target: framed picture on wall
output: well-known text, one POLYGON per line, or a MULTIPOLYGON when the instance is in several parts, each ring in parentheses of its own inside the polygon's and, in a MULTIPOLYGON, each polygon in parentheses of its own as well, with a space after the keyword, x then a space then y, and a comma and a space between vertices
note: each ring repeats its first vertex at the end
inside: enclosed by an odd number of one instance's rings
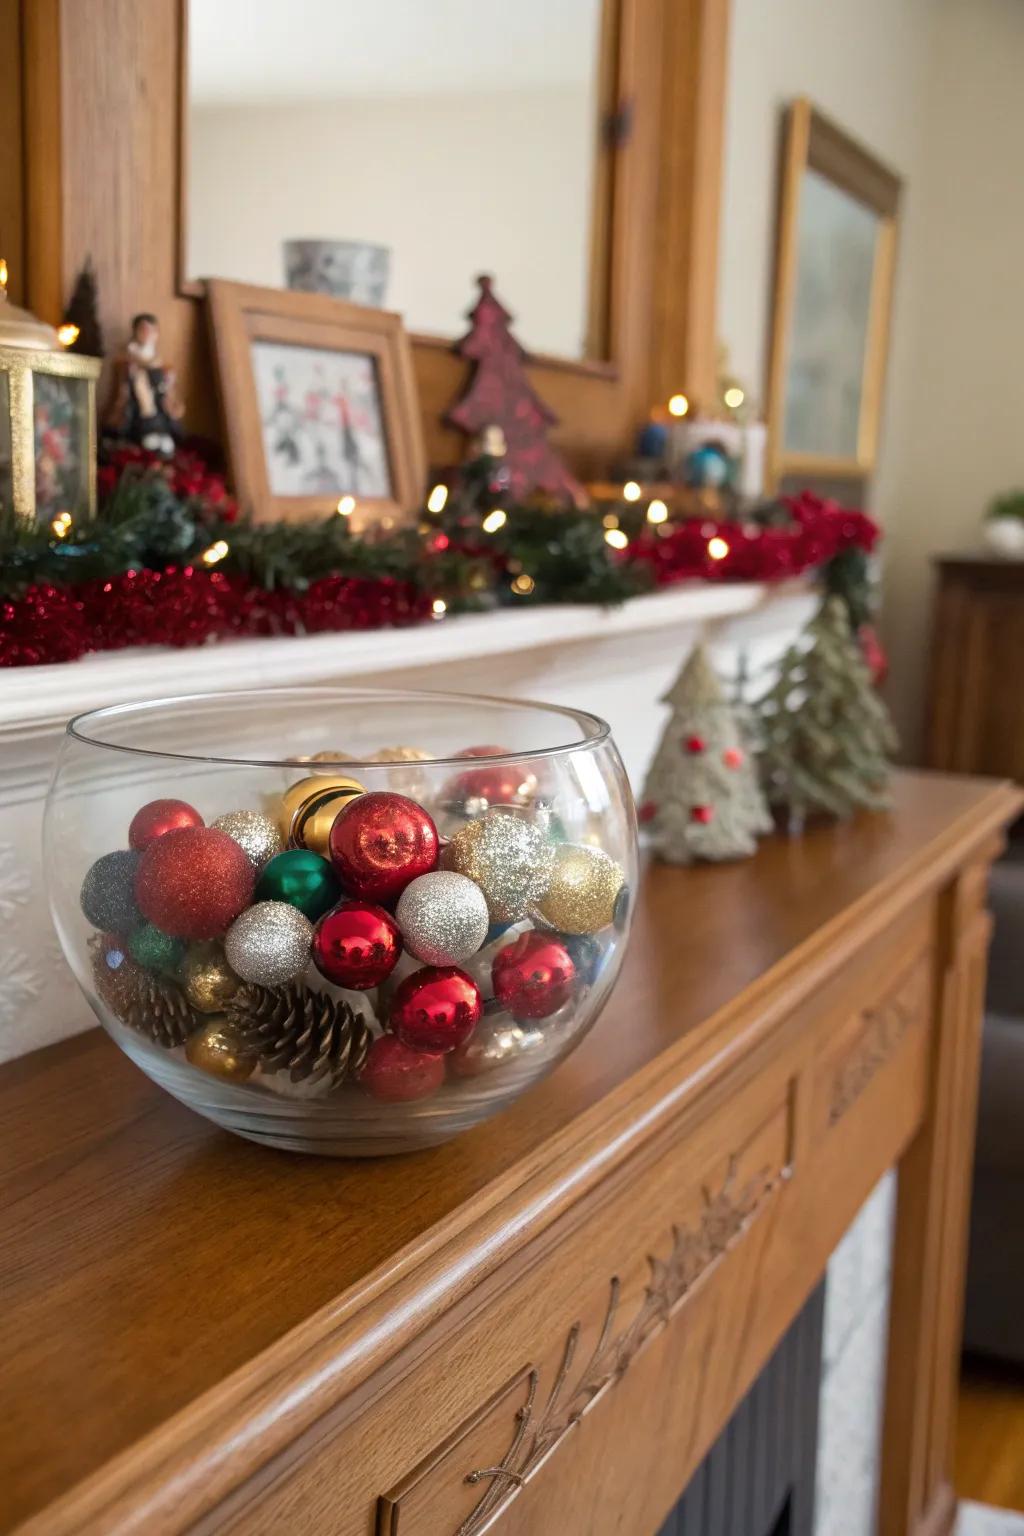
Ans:
POLYGON ((875 465, 889 337, 901 180, 803 98, 789 108, 784 141, 767 400, 769 485, 775 486, 783 475, 859 478, 871 473, 875 465))
POLYGON ((386 517, 396 520, 415 516, 422 499, 426 470, 419 408, 408 340, 399 316, 316 294, 289 292, 214 280, 207 282, 208 310, 231 480, 242 507, 259 519, 322 516, 345 504, 363 526, 386 517))

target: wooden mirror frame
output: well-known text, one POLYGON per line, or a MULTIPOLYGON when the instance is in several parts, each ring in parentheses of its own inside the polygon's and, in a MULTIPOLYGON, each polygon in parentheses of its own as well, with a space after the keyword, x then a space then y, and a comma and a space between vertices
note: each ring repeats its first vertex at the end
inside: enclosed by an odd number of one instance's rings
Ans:
MULTIPOLYGON (((22 139, 5 158, 11 164, 22 154, 27 172, 21 201, 28 305, 39 315, 55 320, 87 255, 93 256, 110 350, 121 344, 131 314, 144 309, 159 314, 165 354, 177 366, 192 430, 217 434, 212 370, 199 298, 179 293, 183 0, 146 0, 145 6, 98 0, 83 8, 51 0, 0 0, 0 15, 15 9, 21 29, 22 139)), ((729 0, 621 0, 614 51, 620 121, 629 121, 629 136, 617 148, 610 211, 608 328, 610 363, 539 358, 530 369, 531 382, 561 420, 553 438, 579 475, 594 478, 629 451, 651 407, 681 389, 697 399, 712 397, 716 374, 715 299, 729 0)), ((436 465, 461 461, 465 442, 442 419, 466 381, 467 365, 442 341, 419 338, 412 344, 428 459, 436 465)), ((514 311, 515 294, 502 295, 514 311)))
POLYGON ((785 123, 767 387, 767 489, 774 489, 785 475, 806 478, 860 479, 871 474, 875 468, 888 349, 895 268, 897 221, 901 187, 900 179, 845 132, 816 109, 806 97, 792 102, 785 123), (812 169, 878 215, 879 227, 875 248, 861 389, 857 450, 852 458, 786 451, 784 440, 787 376, 797 280, 799 214, 803 177, 812 169))

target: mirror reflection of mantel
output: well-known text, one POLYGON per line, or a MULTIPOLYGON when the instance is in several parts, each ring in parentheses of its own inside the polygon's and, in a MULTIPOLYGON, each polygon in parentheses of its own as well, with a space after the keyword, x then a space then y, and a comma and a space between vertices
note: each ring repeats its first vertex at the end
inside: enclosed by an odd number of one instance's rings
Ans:
POLYGON ((532 353, 574 361, 608 362, 614 162, 629 119, 619 100, 618 58, 621 0, 407 0, 288 0, 185 0, 181 273, 186 289, 212 275, 261 285, 306 288, 401 312, 410 331, 446 341, 461 333, 476 273, 492 271, 516 316, 517 336, 532 353))

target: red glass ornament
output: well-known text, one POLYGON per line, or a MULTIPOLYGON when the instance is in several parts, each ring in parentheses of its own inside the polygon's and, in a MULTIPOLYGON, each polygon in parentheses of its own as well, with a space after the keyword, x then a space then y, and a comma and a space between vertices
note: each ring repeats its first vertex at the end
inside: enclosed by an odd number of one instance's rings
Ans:
POLYGON ((320 972, 330 981, 345 988, 364 990, 380 985, 391 973, 402 952, 402 942, 399 928, 392 916, 379 906, 362 900, 344 901, 322 917, 316 926, 312 946, 312 958, 320 972))
MULTIPOLYGON (((471 769, 459 775, 446 786, 446 798, 452 801, 483 800, 490 806, 519 803, 528 798, 536 789, 536 776, 527 763, 520 759, 516 761, 471 769)), ((511 749, 494 746, 485 746, 466 749, 457 755, 463 757, 492 757, 508 753, 511 749)))
POLYGON ((401 1041, 412 1049, 431 1052, 446 1052, 452 1050, 469 1038, 481 1016, 482 1000, 480 989, 472 978, 458 967, 425 967, 412 973, 400 982, 392 998, 389 1024, 401 1041))
POLYGON ((445 1064, 443 1055, 414 1050, 394 1036, 386 1035, 375 1040, 370 1047, 366 1061, 359 1075, 362 1086, 374 1097, 383 1102, 399 1103, 416 1101, 433 1095, 442 1085, 445 1075, 445 1064))
POLYGON ((395 900, 412 880, 435 869, 438 856, 438 832, 429 814, 416 802, 395 792, 377 791, 356 797, 341 810, 331 829, 329 840, 330 860, 348 892, 380 903, 395 900))
POLYGON ((203 826, 170 831, 152 841, 143 854, 135 879, 135 895, 142 914, 164 932, 180 938, 203 940, 221 936, 251 900, 256 873, 241 847, 224 831, 203 826))
POLYGON ((154 800, 141 807, 132 819, 129 830, 129 844, 132 849, 144 850, 155 840, 171 831, 204 826, 204 819, 196 809, 182 800, 170 798, 154 800))
POLYGON ((698 805, 691 807, 690 816, 692 821, 702 824, 707 824, 711 822, 714 816, 714 808, 709 805, 698 805))
POLYGON ((651 801, 644 801, 638 809, 638 820, 641 825, 646 824, 653 820, 657 814, 657 806, 655 802, 651 801))
POLYGON ((698 754, 703 752, 706 747, 706 740, 696 733, 686 738, 684 743, 686 751, 692 754, 698 754))
POLYGON ((881 687, 887 677, 889 666, 888 657, 875 628, 870 622, 864 622, 858 628, 856 634, 864 659, 869 669, 872 681, 876 687, 881 687))
POLYGON ((745 760, 745 756, 742 750, 738 748, 728 748, 723 753, 723 761, 724 765, 732 769, 740 768, 745 760))
POLYGON ((556 1012, 570 997, 575 979, 575 965, 566 947, 550 933, 531 929, 498 953, 492 965, 492 979, 496 998, 518 1019, 542 1019, 556 1012))

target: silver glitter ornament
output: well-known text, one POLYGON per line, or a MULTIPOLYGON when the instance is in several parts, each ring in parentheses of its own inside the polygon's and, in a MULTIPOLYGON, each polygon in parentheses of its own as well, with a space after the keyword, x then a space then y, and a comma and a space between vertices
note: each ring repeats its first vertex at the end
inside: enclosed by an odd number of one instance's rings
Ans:
POLYGON ((279 827, 271 817, 260 812, 251 810, 236 810, 221 816, 214 821, 213 826, 229 835, 242 849, 256 872, 260 873, 267 862, 284 849, 285 843, 279 827))
POLYGON ((269 987, 281 985, 299 976, 309 964, 314 925, 297 909, 285 902, 267 901, 258 903, 245 910, 229 929, 224 942, 225 956, 232 970, 245 981, 269 987))
POLYGON ((441 862, 443 869, 465 875, 477 884, 483 892, 492 922, 516 922, 524 917, 546 892, 551 876, 554 848, 540 829, 528 822, 498 810, 491 810, 483 817, 466 825, 455 834, 442 853, 441 862))
POLYGON ((427 964, 437 966, 460 965, 478 951, 484 942, 489 928, 488 905, 480 888, 465 875, 449 871, 435 871, 416 878, 406 887, 397 905, 396 916, 407 949, 427 964))

